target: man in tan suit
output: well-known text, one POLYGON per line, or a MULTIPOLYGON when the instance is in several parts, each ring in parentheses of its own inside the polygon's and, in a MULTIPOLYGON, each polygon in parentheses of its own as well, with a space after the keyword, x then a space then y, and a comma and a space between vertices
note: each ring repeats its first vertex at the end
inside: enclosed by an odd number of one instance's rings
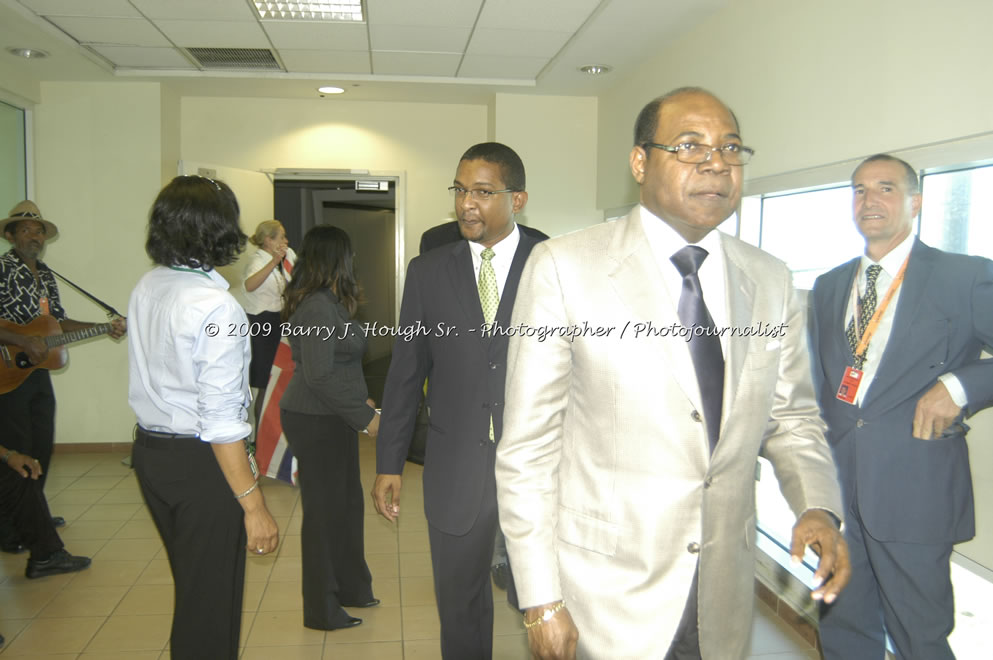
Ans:
POLYGON ((499 509, 532 651, 538 658, 697 658, 738 660, 746 655, 752 616, 755 526, 754 473, 759 453, 772 461, 782 490, 799 519, 794 527, 791 554, 798 559, 809 544, 821 557, 812 598, 832 602, 849 577, 847 549, 839 532, 840 493, 811 383, 803 310, 785 265, 752 246, 713 230, 739 207, 743 167, 753 151, 742 145, 735 115, 712 94, 697 88, 682 88, 654 100, 639 115, 629 165, 641 188, 641 204, 624 218, 538 244, 525 267, 511 324, 504 431, 496 462, 499 509))

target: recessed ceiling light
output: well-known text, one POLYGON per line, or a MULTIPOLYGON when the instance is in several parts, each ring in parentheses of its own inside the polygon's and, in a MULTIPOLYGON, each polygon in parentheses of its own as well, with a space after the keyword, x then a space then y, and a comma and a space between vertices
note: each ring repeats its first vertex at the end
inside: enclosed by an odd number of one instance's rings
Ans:
POLYGON ((29 48, 9 47, 6 50, 14 55, 28 59, 40 59, 48 57, 48 53, 42 50, 29 48))
POLYGON ((363 22, 362 0, 289 0, 272 1, 266 0, 254 0, 254 5, 261 20, 290 20, 356 22, 363 22))
POLYGON ((584 73, 591 75, 599 75, 609 73, 612 69, 612 67, 605 65, 588 65, 579 68, 578 70, 584 73))
POLYGON ((318 91, 323 94, 341 94, 345 91, 343 88, 334 86, 323 86, 318 88, 318 91))

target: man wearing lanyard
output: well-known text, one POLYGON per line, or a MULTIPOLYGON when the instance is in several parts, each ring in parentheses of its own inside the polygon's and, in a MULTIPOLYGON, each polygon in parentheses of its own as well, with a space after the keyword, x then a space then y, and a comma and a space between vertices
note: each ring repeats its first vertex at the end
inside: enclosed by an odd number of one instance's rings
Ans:
POLYGON ((974 536, 974 510, 964 418, 993 403, 993 360, 979 359, 982 348, 993 345, 993 262, 987 259, 946 253, 922 244, 912 233, 913 221, 921 209, 921 195, 916 170, 900 159, 882 153, 864 160, 852 174, 854 223, 865 240, 865 254, 817 278, 812 295, 810 332, 815 386, 842 484, 846 530, 852 561, 852 581, 834 603, 821 609, 820 636, 827 660, 883 660, 887 632, 899 657, 940 660, 954 657, 946 639, 955 624, 949 562, 953 544, 974 536))
MULTIPOLYGON (((24 200, 15 206, 0 224, 5 239, 12 245, 12 249, 0 257, 0 318, 22 326, 43 315, 52 315, 58 322, 63 333, 91 328, 95 324, 68 319, 61 304, 54 274, 40 258, 46 242, 59 234, 56 225, 43 218, 35 202, 24 200)), ((39 483, 43 488, 54 445, 55 397, 47 369, 36 369, 15 389, 0 396, 0 416, 5 424, 4 443, 10 448, 38 459, 42 470, 39 483)), ((4 552, 21 552, 26 549, 6 521, 0 520, 0 546, 4 552)), ((124 319, 114 319, 110 336, 116 339, 125 334, 126 327, 124 319)), ((52 520, 58 526, 64 524, 64 519, 57 517, 52 520)))

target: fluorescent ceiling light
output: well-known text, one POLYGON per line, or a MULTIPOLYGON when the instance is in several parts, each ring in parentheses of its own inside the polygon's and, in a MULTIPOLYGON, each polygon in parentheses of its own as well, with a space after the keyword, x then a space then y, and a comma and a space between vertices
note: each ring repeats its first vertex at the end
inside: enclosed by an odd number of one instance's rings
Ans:
POLYGON ((345 91, 343 88, 334 86, 323 86, 318 88, 318 91, 323 94, 341 94, 345 91))
POLYGON ((290 1, 268 0, 255 0, 254 4, 261 20, 291 20, 314 21, 364 22, 362 0, 300 0, 290 1))

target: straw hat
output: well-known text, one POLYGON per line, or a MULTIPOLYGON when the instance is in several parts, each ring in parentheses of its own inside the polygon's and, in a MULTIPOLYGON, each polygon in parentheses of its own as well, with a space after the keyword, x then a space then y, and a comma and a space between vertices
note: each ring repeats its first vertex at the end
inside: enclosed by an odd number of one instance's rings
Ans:
POLYGON ((13 222, 17 222, 23 220, 33 220, 39 222, 45 227, 47 240, 55 237, 58 233, 58 228, 51 222, 45 219, 41 216, 40 211, 35 203, 29 200, 24 200, 15 206, 10 212, 8 217, 0 222, 0 234, 4 233, 8 225, 13 222))

